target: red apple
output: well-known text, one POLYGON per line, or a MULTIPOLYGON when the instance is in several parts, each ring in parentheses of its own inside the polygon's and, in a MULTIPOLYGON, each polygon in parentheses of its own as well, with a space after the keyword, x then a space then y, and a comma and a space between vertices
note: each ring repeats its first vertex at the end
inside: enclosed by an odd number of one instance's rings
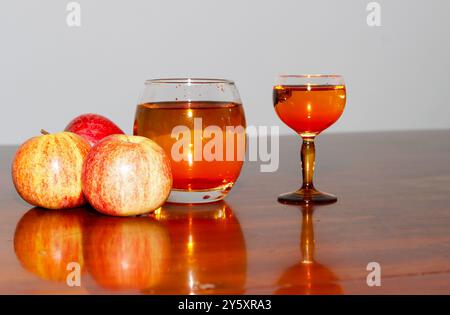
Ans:
POLYGON ((114 122, 103 116, 96 114, 84 114, 75 118, 66 126, 65 131, 73 132, 84 138, 93 146, 99 141, 107 136, 114 134, 125 134, 114 122))
POLYGON ((84 256, 87 270, 92 277, 101 287, 111 290, 133 290, 151 288, 159 284, 167 270, 170 247, 170 239, 167 231, 163 226, 153 219, 148 217, 142 218, 119 218, 94 216, 86 223, 83 241, 84 256))
POLYGON ((17 191, 24 200, 33 205, 50 209, 61 209, 78 207, 86 203, 83 196, 81 184, 81 174, 83 163, 90 149, 89 143, 78 135, 68 132, 61 132, 61 133, 41 135, 30 139, 20 146, 15 155, 12 165, 12 175, 14 184, 17 191))
POLYGON ((83 167, 82 180, 83 191, 90 204, 101 213, 117 216, 128 216, 149 213, 160 207, 168 197, 172 184, 172 177, 169 160, 161 147, 148 138, 138 136, 112 135, 105 138, 92 148, 87 157, 83 167))
POLYGON ((79 263, 82 269, 84 264, 82 245, 83 241, 82 234, 82 221, 85 214, 85 209, 75 209, 60 211, 48 211, 38 208, 33 208, 22 217, 16 227, 14 238, 14 248, 17 258, 25 269, 42 278, 47 280, 58 281, 65 281, 70 272, 67 269, 67 265, 72 262, 79 263))

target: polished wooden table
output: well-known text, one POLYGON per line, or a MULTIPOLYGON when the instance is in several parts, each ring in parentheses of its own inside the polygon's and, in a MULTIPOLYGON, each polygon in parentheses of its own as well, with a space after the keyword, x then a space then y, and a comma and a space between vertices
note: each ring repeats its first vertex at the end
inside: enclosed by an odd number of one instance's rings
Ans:
POLYGON ((0 146, 0 294, 83 294, 140 293, 145 294, 188 293, 299 294, 315 293, 338 294, 450 294, 450 131, 358 133, 323 135, 317 139, 316 186, 324 191, 336 194, 339 199, 335 204, 310 208, 278 204, 276 200, 277 194, 289 191, 299 185, 299 140, 293 136, 281 137, 279 170, 274 173, 260 173, 258 162, 246 162, 240 178, 225 202, 199 206, 166 205, 153 216, 134 218, 112 218, 98 215, 90 208, 61 211, 34 209, 20 199, 13 188, 10 176, 10 163, 16 147, 0 146), (366 268, 370 262, 377 262, 381 268, 381 286, 368 286, 366 279, 369 272, 366 268), (81 268, 81 286, 69 287, 66 281, 71 270, 66 265, 75 261, 81 268))

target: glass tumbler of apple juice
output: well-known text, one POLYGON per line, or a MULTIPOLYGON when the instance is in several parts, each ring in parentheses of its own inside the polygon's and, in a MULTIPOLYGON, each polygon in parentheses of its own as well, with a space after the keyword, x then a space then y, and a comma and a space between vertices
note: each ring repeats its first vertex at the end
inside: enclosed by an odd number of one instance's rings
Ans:
POLYGON ((218 201, 224 198, 232 188, 238 177, 244 161, 246 143, 245 129, 246 125, 243 107, 237 89, 233 81, 219 79, 180 78, 176 79, 161 79, 147 80, 136 112, 134 126, 134 134, 147 137, 159 144, 170 158, 173 178, 173 187, 167 202, 186 203, 201 203, 218 201))

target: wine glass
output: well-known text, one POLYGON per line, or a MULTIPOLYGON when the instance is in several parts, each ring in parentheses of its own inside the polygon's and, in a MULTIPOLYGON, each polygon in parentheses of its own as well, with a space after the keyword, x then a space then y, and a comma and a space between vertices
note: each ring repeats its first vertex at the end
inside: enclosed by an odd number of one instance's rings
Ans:
POLYGON ((314 140, 317 135, 337 121, 343 112, 346 100, 346 90, 343 76, 338 75, 281 75, 277 77, 273 91, 273 99, 275 110, 280 119, 302 137, 303 141, 301 149, 301 162, 303 177, 303 184, 299 190, 278 196, 278 202, 289 204, 316 203, 331 203, 337 201, 337 197, 330 194, 318 191, 313 184, 313 177, 315 158, 315 149, 314 140))

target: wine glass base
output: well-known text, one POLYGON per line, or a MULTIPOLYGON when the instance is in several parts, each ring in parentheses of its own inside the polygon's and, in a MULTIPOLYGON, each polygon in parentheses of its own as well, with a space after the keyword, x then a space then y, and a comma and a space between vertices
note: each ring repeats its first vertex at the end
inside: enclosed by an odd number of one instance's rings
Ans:
POLYGON ((282 194, 278 196, 278 202, 285 204, 307 204, 311 203, 316 204, 326 204, 333 203, 337 201, 337 197, 331 194, 321 192, 315 189, 300 189, 294 192, 282 194))

